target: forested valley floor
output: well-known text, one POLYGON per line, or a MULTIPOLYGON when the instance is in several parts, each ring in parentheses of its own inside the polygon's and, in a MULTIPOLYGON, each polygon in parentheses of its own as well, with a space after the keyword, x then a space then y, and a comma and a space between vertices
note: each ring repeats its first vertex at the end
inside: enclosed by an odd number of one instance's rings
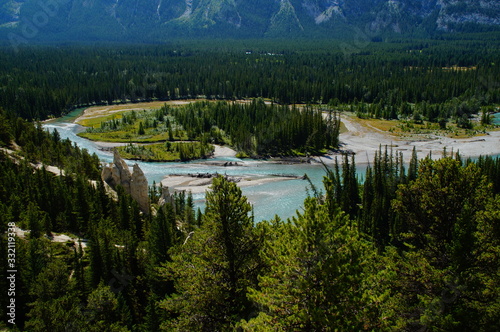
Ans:
MULTIPOLYGON (((230 51, 182 47, 64 48, 27 48, 16 55, 0 51, 0 147, 0 262, 0 289, 8 295, 11 291, 9 244, 15 242, 15 294, 0 297, 1 328, 31 331, 222 331, 233 330, 256 331, 360 331, 500 331, 500 158, 463 159, 455 152, 437 160, 418 158, 415 150, 408 165, 389 147, 380 147, 361 180, 356 174, 356 156, 345 154, 334 166, 326 167, 322 187, 311 186, 303 206, 289 221, 277 217, 258 223, 253 221, 252 206, 236 185, 222 176, 214 178, 203 211, 194 209, 190 193, 176 193, 165 199, 157 186, 149 189, 150 210, 144 212, 120 186, 113 197, 102 181, 100 159, 59 136, 58 132, 47 133, 38 121, 84 105, 184 98, 235 99, 256 97, 275 103, 270 107, 258 99, 244 107, 228 102, 199 102, 180 110, 166 109, 156 118, 168 140, 168 119, 177 121, 189 137, 207 141, 228 138, 243 151, 269 153, 291 149, 329 148, 338 144, 338 127, 332 130, 312 112, 293 110, 289 103, 314 104, 340 112, 349 111, 361 118, 398 120, 414 126, 427 125, 446 130, 471 130, 490 125, 499 101, 498 49, 494 40, 423 41, 373 45, 358 54, 345 55, 328 49, 299 50, 263 45, 230 51), (294 147, 294 133, 308 129, 307 139, 294 147), (15 299, 15 324, 9 321, 11 299, 15 299), (50 165, 64 171, 54 174, 35 164, 50 165), (62 243, 53 238, 62 233, 73 239, 62 243), (280 114, 286 112, 287 123, 280 126, 280 114), (24 236, 11 236, 13 230, 24 236)), ((143 121, 143 133, 155 127, 143 121)))

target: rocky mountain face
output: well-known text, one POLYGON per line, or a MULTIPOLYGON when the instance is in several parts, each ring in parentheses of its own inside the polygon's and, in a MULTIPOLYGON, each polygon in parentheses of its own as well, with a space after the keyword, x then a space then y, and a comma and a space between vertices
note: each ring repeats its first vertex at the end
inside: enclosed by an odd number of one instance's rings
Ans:
POLYGON ((463 1, 453 0, 438 0, 437 3, 443 9, 440 11, 436 21, 438 29, 449 30, 454 26, 466 23, 471 23, 487 25, 500 25, 500 1, 472 0, 467 0, 463 1))
POLYGON ((112 189, 116 190, 117 186, 122 186, 125 192, 131 195, 131 196, 138 204, 141 210, 145 213, 149 212, 148 182, 143 172, 137 164, 134 164, 132 173, 124 160, 120 157, 119 153, 115 150, 113 163, 103 167, 101 176, 103 181, 109 185, 112 189))
POLYGON ((429 31, 459 31, 480 26, 500 26, 500 1, 496 0, 31 0, 30 0, 3 0, 0 6, 0 31, 14 31, 22 38, 93 40, 97 39, 112 40, 134 39, 145 40, 166 40, 182 37, 214 37, 317 36, 329 36, 337 31, 345 31, 345 27, 354 27, 379 31, 383 30, 398 33, 412 32, 416 30, 429 31))

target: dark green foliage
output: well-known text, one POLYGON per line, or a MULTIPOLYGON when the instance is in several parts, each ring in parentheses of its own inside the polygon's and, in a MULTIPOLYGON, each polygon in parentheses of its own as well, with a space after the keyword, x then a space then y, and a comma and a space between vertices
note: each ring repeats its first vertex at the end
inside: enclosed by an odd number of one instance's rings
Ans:
MULTIPOLYGON (((113 330, 123 330, 123 327, 141 323, 146 311, 142 304, 150 293, 155 274, 154 269, 148 269, 148 260, 143 257, 143 247, 138 244, 147 239, 146 235, 155 231, 140 213, 137 204, 121 190, 118 194, 118 202, 107 196, 103 181, 91 181, 99 169, 99 162, 67 141, 61 141, 56 132, 49 134, 27 122, 9 119, 9 130, 14 138, 16 129, 21 129, 26 142, 35 142, 38 148, 33 151, 46 151, 48 157, 54 150, 65 149, 67 155, 59 165, 63 174, 55 175, 43 169, 37 169, 21 157, 26 156, 36 162, 36 157, 22 149, 7 156, 4 152, 0 152, 0 206, 2 229, 11 221, 21 228, 31 230, 22 237, 16 238, 17 270, 16 297, 17 327, 37 331, 82 331, 105 326, 113 330), (119 301, 116 314, 90 314, 86 304, 90 299, 89 295, 103 283, 108 286, 119 301), (82 244, 75 240, 65 244, 51 243, 52 236, 65 231, 88 239, 82 244), (93 321, 104 315, 106 323, 93 321), (88 172, 78 172, 79 168, 88 166, 88 172)), ((194 213, 192 204, 180 203, 184 197, 174 199, 180 205, 185 206, 172 220, 183 222, 185 216, 191 223, 194 213)), ((163 248, 164 254, 173 243, 166 239, 163 248)), ((165 260, 159 253, 154 261, 155 266, 165 260)), ((25 146, 11 142, 8 147, 25 146)), ((2 234, 1 243, 6 245, 6 237, 2 234)), ((178 239, 172 230, 171 241, 178 239)), ((175 222, 171 221, 170 227, 175 228, 175 222)), ((155 291, 161 293, 161 287, 155 291)))
MULTIPOLYGON (((491 189, 478 167, 473 164, 463 168, 459 161, 447 158, 433 162, 429 159, 423 160, 420 164, 418 178, 409 184, 400 187, 393 205, 400 216, 404 218, 407 229, 407 234, 405 240, 417 248, 426 250, 432 257, 436 265, 442 268, 451 264, 456 258, 457 254, 468 256, 471 249, 463 236, 471 235, 474 231, 470 218, 478 212, 485 209, 485 204, 492 195, 491 189), (456 248, 458 244, 462 248, 456 248)), ((460 265, 459 260, 453 263, 460 265)))
POLYGON ((164 272, 166 278, 174 281, 176 293, 162 303, 162 307, 167 310, 174 319, 163 324, 163 328, 178 330, 203 331, 228 330, 243 318, 247 318, 253 309, 246 296, 248 286, 255 285, 259 265, 257 257, 259 241, 254 231, 253 221, 250 215, 251 207, 236 185, 221 176, 213 179, 212 190, 207 193, 207 205, 202 224, 199 228, 188 234, 184 242, 171 250, 172 262, 168 263, 164 272))
POLYGON ((160 143, 151 145, 140 145, 132 144, 122 147, 118 147, 121 157, 131 160, 154 161, 152 162, 165 161, 186 161, 207 158, 213 154, 214 146, 204 142, 180 142, 172 143, 169 141, 164 144, 160 143))
POLYGON ((213 42, 191 47, 183 45, 177 47, 161 46, 106 47, 90 48, 80 47, 56 49, 44 47, 22 49, 18 54, 6 49, 0 49, 0 107, 25 118, 42 120, 51 115, 58 116, 72 109, 88 105, 204 97, 211 99, 270 98, 279 103, 326 103, 330 100, 337 100, 341 103, 363 102, 371 106, 357 107, 354 111, 388 119, 413 115, 413 106, 420 111, 422 117, 431 121, 477 112, 477 106, 494 104, 500 100, 498 85, 498 47, 494 37, 483 36, 484 41, 467 40, 437 41, 396 41, 392 43, 372 43, 346 57, 336 42, 327 41, 320 43, 309 41, 290 43, 276 42, 234 43, 228 52, 227 44, 213 42), (452 66, 470 67, 464 70, 456 69, 452 66), (253 54, 245 54, 250 46, 253 54))
POLYGON ((106 330, 115 331, 119 331, 118 326, 113 326, 119 319, 117 295, 112 292, 110 287, 101 283, 100 283, 96 289, 89 295, 86 311, 88 322, 94 331, 106 330))
POLYGON ((143 122, 140 122, 138 131, 138 135, 144 135, 145 133, 143 122))
POLYGON ((389 248, 379 276, 384 284, 390 288, 390 297, 382 306, 384 310, 392 311, 394 316, 388 320, 398 329, 405 330, 411 328, 425 329, 489 331, 497 329, 500 312, 496 298, 500 290, 498 281, 499 261, 490 254, 498 248, 498 241, 492 239, 498 235, 498 197, 494 198, 486 178, 476 165, 461 166, 459 161, 449 158, 434 161, 426 159, 421 162, 417 179, 399 187, 396 198, 393 202, 396 212, 404 217, 408 232, 401 234, 407 244, 405 250, 398 254, 393 248, 389 248), (485 258, 489 263, 485 265, 485 258))
POLYGON ((477 159, 477 161, 467 160, 467 164, 471 163, 475 163, 481 170, 482 174, 486 175, 488 180, 493 186, 493 190, 495 194, 500 194, 500 157, 482 156, 477 159))
POLYGON ((181 193, 172 195, 164 206, 158 207, 158 189, 150 189, 157 213, 146 217, 139 214, 136 204, 120 190, 118 203, 106 197, 102 183, 91 185, 85 177, 55 176, 24 163, 16 164, 5 155, 1 155, 1 219, 3 223, 13 220, 32 229, 32 234, 16 241, 20 276, 17 296, 19 326, 36 331, 156 330, 160 327, 181 330, 224 330, 238 328, 255 331, 272 328, 320 330, 333 326, 343 330, 400 330, 414 327, 487 331, 498 328, 500 284, 498 276, 499 202, 488 182, 496 180, 499 159, 481 158, 476 162, 467 161, 464 166, 457 160, 449 158, 438 161, 412 159, 407 177, 400 158, 381 148, 361 184, 356 177, 354 159, 345 156, 342 164, 328 170, 324 182, 326 195, 306 199, 304 212, 289 222, 275 221, 254 226, 249 204, 236 186, 221 177, 216 178, 207 198, 207 210, 195 218, 192 196, 181 193), (56 229, 85 233, 89 241, 83 251, 78 245, 53 243, 43 235, 50 225, 51 234, 56 229), (30 201, 24 210, 23 199, 30 201))
MULTIPOLYGON (((264 103, 260 98, 249 103, 201 102, 182 108, 164 108, 142 124, 142 129, 164 128, 173 141, 184 129, 187 137, 205 142, 229 143, 250 154, 312 153, 338 145, 339 119, 334 111, 352 101, 352 110, 364 117, 391 118, 401 117, 433 122, 462 121, 466 127, 472 115, 499 101, 497 53, 491 45, 469 41, 448 43, 420 42, 371 46, 345 60, 343 54, 320 48, 246 55, 234 52, 161 47, 106 49, 25 49, 16 57, 0 52, 0 103, 8 112, 0 111, 0 143, 11 155, 0 152, 0 263, 6 265, 6 226, 10 222, 32 231, 16 239, 17 268, 16 305, 19 329, 37 331, 157 331, 160 327, 176 330, 280 330, 428 330, 495 331, 500 328, 499 229, 500 158, 485 157, 464 162, 452 158, 418 161, 415 150, 406 173, 401 156, 381 147, 364 177, 357 178, 355 162, 347 156, 325 174, 325 194, 306 199, 303 212, 291 221, 254 224, 250 205, 237 187, 219 176, 207 196, 207 211, 195 214, 192 196, 183 192, 172 195, 163 206, 158 206, 161 190, 150 188, 153 214, 141 215, 136 203, 120 189, 117 202, 109 197, 100 178, 99 160, 55 133, 46 133, 41 125, 16 118, 14 112, 29 118, 41 118, 83 104, 206 96, 212 98, 269 97, 281 102, 329 102, 329 106, 295 107, 264 103), (56 243, 51 236, 64 231, 89 241, 56 243), (65 173, 56 175, 32 166, 38 163, 60 167, 65 173), (455 65, 470 67, 462 70, 450 68, 455 65)), ((5 324, 6 299, 0 296, 2 319, 5 324)), ((2 268, 0 288, 6 288, 6 272, 2 268)), ((134 119, 123 117, 126 125, 134 119)))
POLYGON ((152 219, 148 234, 149 254, 153 265, 158 266, 168 261, 169 257, 168 250, 173 246, 175 239, 179 237, 176 233, 178 232, 176 225, 176 216, 173 210, 173 206, 171 204, 167 204, 160 208, 156 216, 152 219))
POLYGON ((238 150, 250 155, 269 155, 290 154, 294 150, 315 154, 324 149, 337 147, 340 121, 336 115, 330 113, 326 121, 320 111, 311 107, 300 109, 295 107, 281 106, 274 104, 268 105, 260 98, 249 103, 205 102, 199 102, 180 108, 169 109, 168 113, 173 115, 188 133, 189 137, 221 144, 226 140, 238 150))
MULTIPOLYGON (((369 235, 380 245, 384 246, 397 239, 397 235, 401 232, 403 227, 400 223, 400 218, 392 211, 391 202, 396 196, 396 192, 398 185, 406 182, 406 178, 405 171, 401 155, 397 157, 385 147, 383 151, 381 147, 376 154, 373 167, 368 167, 365 180, 363 185, 362 206, 362 213, 360 219, 360 226, 363 232, 369 235)), ((411 176, 415 176, 414 172, 416 167, 416 162, 413 158, 410 167, 410 172, 411 176)))
POLYGON ((332 215, 338 208, 347 213, 352 219, 356 218, 359 212, 359 206, 361 201, 358 181, 356 177, 356 167, 353 155, 350 163, 348 155, 343 155, 342 172, 340 172, 337 160, 336 158, 334 168, 333 170, 325 166, 326 174, 323 181, 326 192, 325 201, 332 215))
POLYGON ((363 240, 357 228, 340 209, 331 209, 325 204, 320 204, 316 198, 310 198, 305 201, 305 211, 287 222, 282 222, 278 219, 265 225, 267 240, 261 255, 267 267, 259 277, 259 287, 250 289, 250 298, 258 304, 260 311, 259 316, 241 324, 246 331, 264 331, 268 330, 285 331, 324 331, 334 327, 339 330, 362 330, 373 326, 369 314, 375 304, 363 294, 366 288, 364 273, 371 273, 368 262, 376 251, 367 241, 363 240))
POLYGON ((60 260, 54 260, 43 269, 37 277, 32 289, 32 296, 36 298, 36 301, 30 304, 31 309, 28 315, 31 319, 27 322, 26 329, 34 331, 65 331, 69 329, 73 329, 77 326, 81 329, 81 313, 78 306, 78 300, 75 301, 75 295, 71 293, 72 288, 70 284, 69 272, 65 263, 60 260))
POLYGON ((94 180, 100 177, 99 159, 96 154, 90 155, 86 149, 81 149, 72 143, 69 139, 61 141, 59 133, 55 130, 51 133, 44 131, 40 123, 33 124, 9 114, 0 108, 0 121, 3 116, 3 120, 2 124, 5 128, 7 136, 17 144, 13 147, 9 141, 1 145, 14 150, 20 147, 19 155, 31 162, 59 167, 69 173, 80 174, 94 180))

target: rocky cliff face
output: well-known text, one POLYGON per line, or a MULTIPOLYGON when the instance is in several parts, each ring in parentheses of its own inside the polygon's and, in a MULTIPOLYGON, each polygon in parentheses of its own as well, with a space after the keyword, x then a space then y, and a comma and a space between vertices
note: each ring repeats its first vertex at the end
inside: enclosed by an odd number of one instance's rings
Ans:
POLYGON ((113 163, 104 167, 101 176, 102 180, 115 190, 116 190, 117 186, 122 186, 127 193, 137 202, 141 210, 145 213, 149 213, 149 207, 148 184, 147 180, 143 172, 136 163, 133 167, 133 172, 131 173, 129 168, 125 162, 120 156, 118 152, 115 149, 113 163))
POLYGON ((149 210, 148 182, 143 172, 139 166, 136 163, 133 168, 130 185, 130 192, 131 196, 134 200, 138 202, 140 209, 144 212, 148 212, 149 210))
POLYGON ((500 1, 496 0, 251 0, 48 0, 4 0, 0 7, 0 30, 28 34, 20 36, 26 39, 49 39, 58 37, 62 39, 110 39, 167 40, 171 38, 191 36, 201 37, 242 36, 250 37, 323 35, 328 37, 336 29, 345 35, 345 27, 382 27, 394 32, 403 33, 423 28, 427 31, 458 31, 465 26, 475 25, 500 26, 500 1))
POLYGON ((120 156, 119 154, 115 149, 113 163, 108 166, 104 166, 102 173, 102 179, 110 186, 115 189, 119 184, 123 187, 126 192, 130 194, 131 190, 130 186, 131 184, 131 174, 130 170, 124 160, 120 156))
POLYGON ((436 21, 438 29, 447 31, 454 30, 458 26, 466 24, 496 25, 500 25, 500 1, 474 0, 437 0, 436 5, 439 9, 439 14, 436 21))
POLYGON ((162 206, 166 204, 172 204, 174 200, 172 195, 169 190, 169 187, 162 187, 162 194, 157 205, 162 206))

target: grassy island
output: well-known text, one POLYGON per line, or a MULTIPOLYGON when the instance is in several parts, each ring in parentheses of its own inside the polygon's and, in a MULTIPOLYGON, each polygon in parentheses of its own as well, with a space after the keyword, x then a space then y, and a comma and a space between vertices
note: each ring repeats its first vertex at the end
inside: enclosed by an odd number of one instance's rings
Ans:
POLYGON ((305 106, 300 108, 293 106, 268 104, 262 98, 247 102, 201 101, 174 106, 167 104, 155 109, 138 109, 128 110, 116 109, 100 113, 96 116, 82 118, 76 122, 89 128, 79 136, 92 140, 130 144, 119 149, 124 158, 151 161, 162 161, 187 160, 205 158, 211 155, 214 149, 212 144, 229 145, 239 152, 239 156, 259 157, 264 156, 293 156, 318 155, 326 153, 329 149, 337 147, 340 128, 340 119, 333 111, 305 106))

